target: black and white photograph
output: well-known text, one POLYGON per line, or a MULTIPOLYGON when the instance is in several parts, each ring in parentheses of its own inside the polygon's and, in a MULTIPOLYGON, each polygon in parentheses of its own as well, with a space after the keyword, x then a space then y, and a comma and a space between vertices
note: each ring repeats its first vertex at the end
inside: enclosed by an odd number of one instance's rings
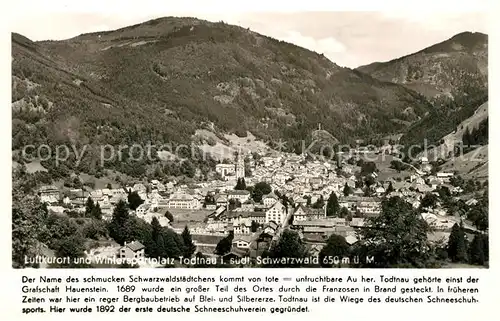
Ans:
POLYGON ((16 269, 91 268, 353 268, 485 269, 489 268, 488 73, 488 31, 485 13, 470 12, 400 13, 380 11, 328 11, 201 13, 194 10, 180 15, 141 10, 137 14, 43 13, 15 22, 11 32, 12 216, 12 267, 16 269))

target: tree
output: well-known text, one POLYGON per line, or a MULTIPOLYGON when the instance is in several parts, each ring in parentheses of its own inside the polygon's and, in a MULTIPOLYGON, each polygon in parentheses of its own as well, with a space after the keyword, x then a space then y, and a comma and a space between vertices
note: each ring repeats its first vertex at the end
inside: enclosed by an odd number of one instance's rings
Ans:
POLYGON ((352 220, 352 216, 348 209, 346 207, 342 207, 339 212, 339 213, 338 217, 343 218, 349 219, 348 218, 350 217, 349 221, 352 220))
POLYGON ((360 171, 361 176, 366 176, 377 171, 377 168, 375 163, 371 161, 369 162, 362 162, 361 165, 361 173, 360 171))
POLYGON ((164 216, 168 219, 170 223, 174 222, 174 218, 173 214, 169 211, 167 210, 164 216))
POLYGON ((257 232, 258 228, 259 228, 259 224, 254 220, 252 220, 251 225, 251 232, 253 233, 257 232))
POLYGON ((386 191, 386 194, 390 194, 390 193, 394 192, 394 188, 392 182, 390 182, 386 191))
POLYGON ((232 242, 234 238, 234 232, 230 231, 228 235, 219 241, 217 245, 215 250, 215 254, 222 256, 230 252, 232 247, 232 242))
POLYGON ((348 196, 351 194, 352 194, 352 189, 347 183, 347 181, 344 186, 343 193, 343 195, 347 197, 348 196))
POLYGON ((190 178, 192 178, 194 177, 196 173, 196 169, 192 162, 189 160, 183 160, 181 164, 180 170, 182 174, 190 178))
POLYGON ((107 183, 106 188, 108 189, 112 189, 112 184, 111 183, 107 183))
POLYGON ((467 219, 471 221, 477 228, 478 229, 482 231, 486 231, 487 230, 489 225, 488 214, 488 206, 486 202, 485 201, 481 201, 471 207, 467 214, 467 219))
POLYGON ((128 211, 128 207, 124 200, 120 200, 117 204, 113 212, 113 216, 108 228, 110 236, 118 243, 123 245, 125 241, 131 241, 132 231, 129 230, 130 226, 129 223, 130 217, 128 211))
POLYGON ((181 235, 183 241, 184 247, 184 249, 183 256, 189 258, 195 253, 196 249, 196 245, 192 242, 192 237, 188 228, 187 225, 186 225, 181 235))
POLYGON ((204 203, 205 207, 207 205, 212 205, 216 204, 216 202, 213 194, 207 193, 207 195, 205 197, 204 203))
POLYGON ((430 247, 427 238, 427 234, 428 226, 417 210, 408 203, 399 197, 392 197, 382 202, 382 209, 381 213, 378 217, 370 218, 368 222, 369 229, 364 229, 360 231, 361 240, 360 243, 365 255, 373 255, 376 263, 380 266, 397 266, 403 264, 409 264, 413 266, 419 266, 427 261, 430 247))
POLYGON ((318 256, 319 260, 321 266, 326 267, 331 267, 333 264, 332 259, 336 257, 340 260, 349 253, 349 245, 344 237, 336 234, 332 234, 327 241, 326 245, 322 248, 318 256))
POLYGON ((233 198, 229 200, 228 209, 231 211, 237 208, 241 207, 241 202, 237 199, 233 199, 233 198))
POLYGON ((237 190, 246 190, 246 186, 245 179, 243 178, 238 178, 237 183, 234 189, 237 190))
POLYGON ((98 201, 92 209, 90 214, 91 216, 92 217, 98 220, 101 220, 102 218, 102 212, 99 204, 98 201))
POLYGON ((375 184, 376 182, 375 178, 371 175, 368 175, 365 180, 365 184, 368 188, 375 184))
POLYGON ((279 260, 275 261, 269 264, 272 267, 300 267, 300 265, 296 263, 292 263, 288 258, 304 258, 307 254, 307 249, 305 245, 297 232, 290 230, 284 230, 281 235, 279 241, 272 247, 267 256, 274 259, 281 259, 285 258, 288 259, 283 262, 279 260))
POLYGON ((163 237, 161 240, 161 245, 159 241, 162 231, 162 227, 156 217, 153 217, 151 224, 152 230, 151 235, 152 243, 148 251, 151 257, 157 258, 162 256, 163 251, 162 246, 163 248, 163 237))
POLYGON ((465 237, 465 233, 462 227, 457 223, 455 223, 451 231, 448 242, 448 257, 454 262, 467 262, 467 246, 465 237))
POLYGON ((182 255, 183 255, 183 242, 182 237, 181 237, 171 229, 166 229, 162 234, 164 241, 165 258, 166 257, 173 258, 177 258, 182 255))
POLYGON ((24 259, 33 257, 38 254, 37 251, 38 239, 45 230, 45 221, 48 215, 37 197, 24 194, 19 185, 20 182, 14 181, 12 193, 12 258, 14 267, 23 267, 30 266, 24 259))
POLYGON ((467 146, 468 148, 472 143, 472 138, 471 133, 468 127, 467 127, 464 133, 463 132, 462 141, 463 145, 467 146))
POLYGON ((256 184, 255 185, 252 192, 252 197, 255 202, 261 202, 263 196, 272 192, 272 188, 271 187, 268 183, 264 182, 260 182, 256 184))
POLYGON ((59 240, 56 249, 56 255, 59 257, 67 257, 72 259, 84 256, 84 241, 81 236, 77 235, 73 235, 64 238, 64 239, 59 240))
POLYGON ((435 194, 431 193, 427 193, 424 197, 421 202, 421 207, 426 208, 432 208, 436 206, 438 199, 438 198, 435 194))
POLYGON ((140 205, 144 203, 144 200, 142 200, 137 191, 133 191, 128 194, 128 200, 129 206, 131 210, 136 210, 140 205))
POLYGON ((399 160, 392 160, 390 164, 390 168, 397 170, 399 172, 400 172, 409 168, 410 167, 406 164, 405 164, 399 160))
POLYGON ((486 261, 486 257, 484 251, 484 239, 482 234, 476 234, 469 248, 469 260, 470 264, 483 265, 484 265, 486 261))
POLYGON ((320 196, 317 200, 312 206, 312 208, 319 209, 323 208, 325 204, 324 199, 322 195, 320 195, 320 196))
POLYGON ((85 209, 85 214, 86 216, 91 215, 92 212, 94 208, 94 204, 93 200, 89 197, 88 197, 86 202, 85 209))
POLYGON ((337 196, 334 192, 332 192, 329 197, 327 203, 326 212, 326 216, 337 216, 339 212, 340 208, 340 207, 337 196))

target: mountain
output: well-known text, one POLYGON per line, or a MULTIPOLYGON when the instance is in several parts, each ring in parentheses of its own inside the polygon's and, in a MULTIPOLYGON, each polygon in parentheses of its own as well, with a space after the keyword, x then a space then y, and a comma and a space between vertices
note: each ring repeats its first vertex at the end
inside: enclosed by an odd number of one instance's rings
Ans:
POLYGON ((344 141, 400 132, 407 124, 421 118, 430 108, 428 101, 419 94, 400 85, 378 80, 358 71, 339 67, 320 54, 258 34, 247 29, 222 23, 215 23, 189 18, 169 18, 158 19, 112 31, 84 34, 68 40, 33 42, 18 34, 12 34, 13 110, 13 149, 20 149, 27 141, 58 143, 68 141, 83 144, 127 144, 151 142, 166 144, 188 143, 197 129, 208 129, 216 133, 244 135, 249 131, 263 142, 284 138, 290 147, 302 146, 298 141, 310 139, 311 133, 320 124, 337 140, 344 141))
POLYGON ((416 91, 425 96, 434 106, 425 116, 409 125, 400 142, 405 145, 423 145, 426 139, 428 144, 438 144, 440 139, 456 128, 460 123, 473 115, 476 109, 488 100, 488 36, 481 33, 464 32, 456 35, 447 40, 406 56, 383 63, 375 63, 357 68, 357 70, 383 81, 389 81, 399 84, 416 91))
POLYGON ((470 135, 475 136, 475 141, 470 143, 477 145, 483 145, 487 146, 488 142, 488 101, 474 111, 473 115, 460 123, 456 128, 441 139, 435 148, 429 149, 426 156, 432 161, 439 159, 446 159, 453 155, 456 147, 462 142, 467 146, 467 142, 463 142, 465 135, 466 137, 466 132, 473 133, 470 135))
POLYGON ((456 99, 465 95, 474 95, 478 92, 487 92, 488 80, 488 35, 480 33, 465 32, 456 35, 449 39, 412 54, 386 62, 378 62, 356 68, 358 70, 382 81, 388 81, 403 85, 408 88, 416 91, 432 100, 447 98, 456 99))

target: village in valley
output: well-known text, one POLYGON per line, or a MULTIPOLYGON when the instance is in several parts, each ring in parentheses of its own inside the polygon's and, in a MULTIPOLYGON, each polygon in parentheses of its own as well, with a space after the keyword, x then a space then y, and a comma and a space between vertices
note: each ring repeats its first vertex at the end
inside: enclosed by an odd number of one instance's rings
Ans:
MULTIPOLYGON (((467 181, 452 172, 440 171, 422 155, 414 165, 401 163, 391 145, 368 149, 361 147, 338 153, 332 159, 280 152, 264 153, 241 151, 218 163, 213 170, 216 179, 190 183, 153 179, 147 182, 143 180, 121 186, 112 184, 100 189, 85 188, 64 190, 53 185, 42 186, 38 191, 40 201, 47 205, 48 212, 57 215, 83 217, 90 215, 98 208, 100 219, 111 223, 118 203, 127 203, 128 214, 146 222, 155 224, 179 234, 188 232, 195 247, 190 253, 200 258, 218 258, 252 262, 278 244, 284 233, 292 232, 299 237, 309 257, 318 257, 333 236, 338 236, 348 249, 359 243, 363 231, 370 227, 371 221, 381 215, 383 201, 397 196, 417 211, 429 228, 426 232, 427 241, 446 248, 453 228, 459 225, 466 235, 482 234, 486 228, 479 222, 474 222, 460 206, 471 208, 480 201, 483 195, 476 192, 486 186, 487 181, 467 181)), ((85 249, 84 256, 96 262, 105 258, 142 258, 148 255, 140 239, 126 241, 120 244, 109 238, 95 243, 85 249)), ((141 262, 139 267, 160 267, 163 265, 141 262)))

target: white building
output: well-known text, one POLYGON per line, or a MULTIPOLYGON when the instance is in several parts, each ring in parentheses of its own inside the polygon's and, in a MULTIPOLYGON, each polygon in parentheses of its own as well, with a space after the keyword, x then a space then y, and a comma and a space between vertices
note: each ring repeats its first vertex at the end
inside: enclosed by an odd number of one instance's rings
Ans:
POLYGON ((269 208, 273 206, 278 200, 278 197, 274 194, 276 193, 272 192, 271 193, 264 195, 262 199, 265 206, 269 208))
POLYGON ((199 203, 197 199, 196 199, 191 195, 183 193, 175 193, 177 194, 172 194, 170 198, 168 199, 167 206, 168 208, 185 209, 198 209, 199 205, 199 203))
POLYGON ((273 221, 279 224, 279 225, 283 225, 287 215, 286 208, 281 202, 275 202, 273 206, 266 211, 266 223, 273 221))
POLYGON ((251 243, 252 236, 250 235, 240 235, 242 236, 237 236, 233 239, 232 244, 232 245, 242 249, 247 249, 250 247, 251 243))
POLYGON ((130 243, 125 242, 124 246, 120 248, 120 249, 118 254, 119 258, 125 259, 125 258, 129 259, 138 258, 143 258, 145 253, 145 246, 139 242, 135 241, 130 243))
POLYGON ((235 174, 236 170, 236 168, 234 164, 225 164, 221 163, 216 165, 216 172, 220 174, 223 178, 226 178, 226 176, 231 176, 235 174))
POLYGON ((239 200, 242 204, 248 201, 250 197, 250 192, 246 190, 232 190, 227 192, 227 198, 230 199, 235 199, 239 200))

